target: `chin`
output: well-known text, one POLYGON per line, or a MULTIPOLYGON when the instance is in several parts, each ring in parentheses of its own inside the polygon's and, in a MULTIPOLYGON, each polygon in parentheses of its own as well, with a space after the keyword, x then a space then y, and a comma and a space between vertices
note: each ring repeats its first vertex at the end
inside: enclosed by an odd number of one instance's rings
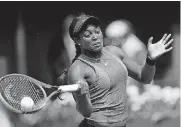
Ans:
POLYGON ((102 46, 98 48, 91 50, 94 52, 98 52, 102 51, 103 47, 102 46))

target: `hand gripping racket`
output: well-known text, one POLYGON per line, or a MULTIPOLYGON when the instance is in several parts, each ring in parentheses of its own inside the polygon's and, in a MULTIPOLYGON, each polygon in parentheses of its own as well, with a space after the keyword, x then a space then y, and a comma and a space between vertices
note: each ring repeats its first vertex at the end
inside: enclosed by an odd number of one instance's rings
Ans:
POLYGON ((80 88, 79 84, 75 84, 60 86, 57 87, 46 84, 35 79, 29 76, 21 74, 15 74, 17 73, 13 74, 9 74, 4 76, 0 78, 0 99, 2 102, 6 107, 14 112, 18 113, 23 114, 33 113, 42 109, 48 100, 54 95, 64 92, 72 92, 76 91, 80 88), (32 107, 26 110, 22 107, 21 102, 24 97, 28 97, 32 99, 33 101, 34 102, 32 107), (53 92, 47 96, 47 93, 46 93, 44 88, 51 89, 53 90, 53 92))

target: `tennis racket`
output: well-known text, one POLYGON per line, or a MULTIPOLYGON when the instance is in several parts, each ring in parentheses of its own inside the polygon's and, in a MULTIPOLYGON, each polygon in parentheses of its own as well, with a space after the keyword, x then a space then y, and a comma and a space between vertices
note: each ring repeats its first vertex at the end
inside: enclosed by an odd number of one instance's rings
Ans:
POLYGON ((13 73, 15 74, 9 74, 4 76, 0 78, 0 99, 5 106, 12 111, 18 113, 23 114, 27 114, 36 112, 42 109, 46 104, 49 99, 53 96, 60 93, 65 92, 72 92, 76 91, 80 88, 79 84, 75 84, 60 86, 55 87, 45 83, 39 81, 29 76, 21 74, 13 73), (33 106, 30 107, 32 108, 24 109, 22 105, 22 99, 24 98, 26 97, 30 98, 33 102, 33 106), (51 94, 47 95, 44 88, 47 88, 49 91, 50 89, 52 90, 51 94))

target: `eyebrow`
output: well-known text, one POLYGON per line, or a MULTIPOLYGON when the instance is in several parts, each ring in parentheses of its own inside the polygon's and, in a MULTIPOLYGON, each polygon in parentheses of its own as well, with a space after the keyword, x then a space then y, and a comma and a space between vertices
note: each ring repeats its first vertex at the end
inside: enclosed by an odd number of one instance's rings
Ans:
POLYGON ((83 32, 86 33, 84 32, 89 32, 90 34, 90 30, 87 30, 87 29, 83 32))
MULTIPOLYGON (((99 27, 100 26, 95 26, 96 27, 93 29, 98 29, 99 27)), ((86 30, 85 28, 85 31, 90 31, 88 28, 88 26, 86 30)))

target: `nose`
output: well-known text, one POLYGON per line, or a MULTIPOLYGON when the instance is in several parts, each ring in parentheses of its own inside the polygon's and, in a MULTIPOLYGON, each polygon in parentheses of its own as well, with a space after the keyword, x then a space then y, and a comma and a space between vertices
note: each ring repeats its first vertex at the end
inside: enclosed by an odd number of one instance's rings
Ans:
POLYGON ((98 35, 95 33, 94 33, 92 38, 93 40, 97 40, 98 39, 98 35))

